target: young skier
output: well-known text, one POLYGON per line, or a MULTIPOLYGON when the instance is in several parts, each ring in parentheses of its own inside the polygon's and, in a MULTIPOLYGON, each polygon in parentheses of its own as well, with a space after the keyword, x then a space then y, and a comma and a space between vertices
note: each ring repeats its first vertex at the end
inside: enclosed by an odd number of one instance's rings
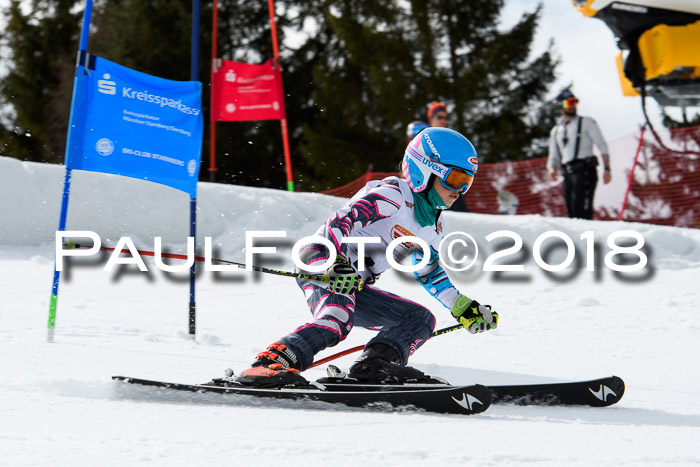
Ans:
MULTIPOLYGON (((384 382, 424 381, 430 378, 407 364, 407 360, 431 335, 435 326, 435 316, 421 305, 377 288, 373 285, 381 273, 391 267, 385 255, 388 244, 399 236, 418 236, 430 245, 429 263, 413 274, 423 287, 444 305, 459 322, 473 334, 496 328, 499 319, 496 312, 459 292, 439 264, 438 250, 444 229, 440 214, 471 186, 478 167, 477 153, 468 139, 452 129, 433 127, 422 131, 408 144, 401 165, 403 178, 391 177, 369 183, 323 224, 314 235, 328 239, 336 251, 337 258, 327 272, 328 283, 299 279, 298 283, 304 293, 314 319, 280 339, 257 356, 255 362, 235 380, 243 384, 260 386, 303 385, 309 382, 299 374, 311 365, 316 353, 345 339, 354 326, 380 330, 367 344, 362 354, 349 370, 348 377, 363 381, 384 382), (354 237, 380 237, 381 244, 367 244, 359 259, 357 243, 342 241, 354 237)), ((300 258, 307 265, 327 261, 330 251, 323 243, 313 243, 301 249, 300 258)), ((412 254, 414 265, 422 259, 422 251, 417 244, 404 243, 393 250, 393 258, 399 262, 412 254)))

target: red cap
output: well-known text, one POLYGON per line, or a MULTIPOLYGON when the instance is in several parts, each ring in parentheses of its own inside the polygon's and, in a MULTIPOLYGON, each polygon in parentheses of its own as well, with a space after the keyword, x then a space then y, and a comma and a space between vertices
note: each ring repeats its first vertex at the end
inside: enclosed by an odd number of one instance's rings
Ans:
POLYGON ((430 104, 429 108, 427 113, 428 119, 431 119, 434 114, 438 111, 442 111, 447 112, 447 108, 446 108, 445 104, 435 101, 434 102, 430 104))

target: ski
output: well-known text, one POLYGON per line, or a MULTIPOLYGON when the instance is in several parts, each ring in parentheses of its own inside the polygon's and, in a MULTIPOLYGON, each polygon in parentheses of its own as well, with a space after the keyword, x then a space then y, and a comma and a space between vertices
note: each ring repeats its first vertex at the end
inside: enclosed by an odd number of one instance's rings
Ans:
POLYGON ((343 391, 377 392, 390 391, 417 391, 441 389, 457 387, 450 384, 444 381, 434 380, 427 382, 384 383, 363 382, 353 379, 345 377, 329 377, 317 379, 316 382, 324 386, 326 390, 334 392, 343 391))
POLYGON ((303 387, 260 388, 241 385, 228 380, 218 379, 202 384, 183 384, 121 376, 113 376, 112 379, 126 383, 178 391, 188 391, 198 393, 219 393, 228 397, 251 397, 272 399, 305 400, 344 405, 348 407, 392 411, 417 410, 445 414, 471 415, 483 412, 490 406, 491 394, 488 388, 481 385, 459 386, 441 385, 437 387, 416 389, 406 388, 397 388, 393 390, 330 390, 318 383, 303 387))
MULTIPOLYGON (((509 403, 519 405, 585 405, 597 407, 609 406, 618 402, 624 394, 625 388, 624 381, 616 376, 612 376, 586 381, 559 383, 513 385, 488 385, 492 395, 492 404, 500 404, 509 403)), ((380 391, 411 390, 415 391, 435 389, 441 387, 452 387, 447 381, 434 379, 429 382, 419 383, 387 384, 361 382, 347 377, 329 377, 316 380, 330 391, 380 391)), ((332 370, 328 374, 337 374, 332 370)))
POLYGON ((334 377, 322 378, 304 387, 261 388, 246 386, 224 379, 218 379, 202 384, 183 384, 113 375, 112 379, 126 383, 182 391, 201 393, 217 393, 234 396, 293 400, 307 400, 342 405, 355 408, 369 408, 379 410, 399 410, 414 409, 437 413, 470 415, 483 412, 492 404, 541 405, 547 406, 558 405, 579 405, 602 407, 613 405, 620 401, 625 391, 624 381, 617 376, 613 376, 586 381, 559 383, 484 386, 480 385, 454 386, 440 379, 432 379, 427 382, 414 382, 395 384, 361 382, 347 377, 334 377))
POLYGON ((597 407, 603 407, 612 405, 620 401, 625 391, 625 385, 623 380, 616 376, 612 376, 588 381, 524 385, 518 385, 488 386, 492 394, 492 404, 509 403, 519 405, 585 405, 597 407))

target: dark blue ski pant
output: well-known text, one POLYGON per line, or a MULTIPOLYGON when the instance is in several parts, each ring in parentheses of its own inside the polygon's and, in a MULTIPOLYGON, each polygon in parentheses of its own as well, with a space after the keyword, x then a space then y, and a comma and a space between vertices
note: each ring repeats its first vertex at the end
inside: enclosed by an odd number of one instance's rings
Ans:
POLYGON ((298 357, 302 371, 309 367, 313 362, 315 354, 328 347, 334 346, 345 339, 354 326, 379 330, 378 334, 366 344, 383 343, 395 349, 401 360, 401 365, 406 365, 409 356, 415 352, 432 334, 436 321, 434 315, 426 308, 421 305, 385 291, 367 286, 351 296, 333 293, 324 288, 303 279, 297 279, 298 284, 304 292, 313 320, 301 326, 291 333, 281 338, 279 342, 289 348, 298 357))

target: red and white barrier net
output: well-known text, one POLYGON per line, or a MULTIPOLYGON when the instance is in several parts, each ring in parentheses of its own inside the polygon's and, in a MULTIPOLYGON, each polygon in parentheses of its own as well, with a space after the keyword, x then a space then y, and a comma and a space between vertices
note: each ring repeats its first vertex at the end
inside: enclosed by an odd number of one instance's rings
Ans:
MULTIPOLYGON (((660 145, 649 131, 640 131, 609 143, 612 182, 604 184, 601 177, 596 191, 594 220, 621 220, 687 227, 700 228, 700 126, 672 131, 666 130, 656 131, 666 149, 660 145)), ((548 180, 545 157, 531 160, 480 165, 474 184, 465 197, 469 212, 492 214, 540 214, 544 216, 567 216, 562 194, 561 178, 553 183, 548 180)), ((370 172, 343 186, 322 193, 349 198, 369 181, 397 174, 384 172, 370 172)))
POLYGON ((629 221, 635 221, 666 225, 700 228, 700 153, 700 126, 670 131, 656 131, 664 147, 660 145, 649 131, 645 132, 641 140, 639 153, 634 165, 633 176, 629 176, 629 193, 620 218, 629 221))

